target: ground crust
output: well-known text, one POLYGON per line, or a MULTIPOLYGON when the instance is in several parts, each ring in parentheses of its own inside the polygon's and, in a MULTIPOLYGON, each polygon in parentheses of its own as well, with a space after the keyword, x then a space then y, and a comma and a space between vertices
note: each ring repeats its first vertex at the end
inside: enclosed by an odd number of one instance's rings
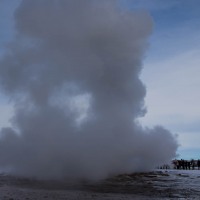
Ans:
POLYGON ((81 181, 77 182, 66 180, 59 181, 51 180, 39 180, 12 176, 5 174, 0 174, 0 199, 3 200, 35 200, 45 199, 52 200, 62 200, 66 199, 70 200, 81 199, 117 199, 115 200, 122 199, 199 199, 200 193, 200 170, 170 170, 164 171, 157 170, 150 172, 142 173, 124 174, 120 175, 96 182, 86 181, 81 181))

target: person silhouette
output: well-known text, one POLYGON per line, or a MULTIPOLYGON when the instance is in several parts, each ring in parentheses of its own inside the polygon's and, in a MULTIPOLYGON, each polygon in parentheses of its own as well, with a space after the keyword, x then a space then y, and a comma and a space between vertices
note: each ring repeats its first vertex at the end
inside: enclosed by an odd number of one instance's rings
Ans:
POLYGON ((198 170, 200 169, 200 162, 199 158, 197 162, 198 170))

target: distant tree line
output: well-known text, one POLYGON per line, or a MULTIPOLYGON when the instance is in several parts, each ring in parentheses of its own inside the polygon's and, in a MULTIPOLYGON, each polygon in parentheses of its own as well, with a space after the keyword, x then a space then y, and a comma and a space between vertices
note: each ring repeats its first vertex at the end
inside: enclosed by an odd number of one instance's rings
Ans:
POLYGON ((180 160, 173 160, 172 162, 174 169, 179 169, 188 170, 193 169, 191 170, 198 169, 199 171, 200 167, 200 162, 199 158, 198 160, 190 159, 192 160, 186 160, 182 159, 180 160))
POLYGON ((175 159, 174 161, 173 159, 171 165, 167 164, 162 165, 157 168, 162 169, 171 169, 171 168, 179 170, 194 170, 196 169, 200 170, 200 162, 199 158, 198 160, 190 159, 192 160, 187 160, 181 159, 179 160, 175 159))

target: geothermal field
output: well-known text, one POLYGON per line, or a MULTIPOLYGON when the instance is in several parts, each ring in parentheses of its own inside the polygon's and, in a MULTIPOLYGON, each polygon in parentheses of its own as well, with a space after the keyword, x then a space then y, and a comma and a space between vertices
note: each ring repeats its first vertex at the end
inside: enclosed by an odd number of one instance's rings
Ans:
POLYGON ((157 199, 199 199, 200 193, 200 171, 196 170, 187 171, 177 170, 159 171, 161 170, 147 173, 124 174, 95 182, 83 181, 78 183, 76 182, 71 182, 67 180, 59 181, 48 180, 44 181, 40 181, 32 179, 22 178, 1 174, 0 179, 0 200, 41 200, 45 199, 52 200, 80 200, 84 199, 99 200, 103 199, 108 200, 116 199, 117 200, 123 200, 136 199, 140 200, 157 199))
POLYGON ((0 175, 0 199, 4 200, 53 199, 146 199, 190 198, 197 197, 199 193, 198 185, 199 175, 195 173, 172 171, 158 171, 147 173, 138 173, 142 171, 149 171, 155 167, 170 162, 176 155, 178 144, 176 136, 168 130, 162 126, 144 127, 140 124, 138 119, 144 116, 147 111, 144 100, 146 93, 146 88, 140 78, 143 66, 143 60, 149 44, 148 40, 153 28, 153 19, 146 11, 124 10, 119 1, 111 0, 65 0, 21 0, 14 15, 15 32, 14 36, 7 46, 5 52, 0 58, 0 82, 1 92, 9 99, 13 109, 10 125, 1 129, 0 134, 0 168, 5 172, 0 175))
POLYGON ((142 64, 148 44, 148 38, 152 30, 153 21, 150 15, 145 12, 123 10, 115 0, 106 1, 84 0, 42 0, 23 0, 14 14, 16 34, 8 46, 7 50, 0 60, 0 81, 1 91, 8 96, 13 107, 13 113, 10 126, 2 128, 0 134, 0 168, 8 170, 10 174, 28 177, 35 177, 41 179, 57 179, 65 177, 72 179, 81 179, 100 180, 114 175, 148 170, 165 163, 169 163, 176 155, 178 144, 175 135, 161 125, 150 128, 144 127, 138 122, 138 118, 144 116, 146 112, 144 101, 146 88, 140 79, 142 64))

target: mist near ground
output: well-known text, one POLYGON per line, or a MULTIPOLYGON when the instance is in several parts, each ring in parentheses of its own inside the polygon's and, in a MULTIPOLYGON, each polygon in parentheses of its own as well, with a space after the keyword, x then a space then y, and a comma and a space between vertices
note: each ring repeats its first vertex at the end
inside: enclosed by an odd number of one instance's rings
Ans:
POLYGON ((146 111, 144 103, 146 89, 140 79, 142 64, 148 44, 148 38, 152 30, 152 20, 148 13, 136 11, 125 11, 120 8, 117 1, 75 0, 23 0, 15 14, 16 32, 15 39, 7 45, 7 52, 0 62, 0 82, 2 92, 8 96, 14 105, 14 114, 11 120, 13 126, 1 128, 0 149, 0 167, 8 170, 11 174, 41 178, 55 178, 90 179, 95 180, 118 174, 147 170, 171 160, 176 155, 177 143, 175 136, 166 129, 160 126, 156 126, 152 129, 142 127, 138 122, 138 118, 144 116, 146 111))

